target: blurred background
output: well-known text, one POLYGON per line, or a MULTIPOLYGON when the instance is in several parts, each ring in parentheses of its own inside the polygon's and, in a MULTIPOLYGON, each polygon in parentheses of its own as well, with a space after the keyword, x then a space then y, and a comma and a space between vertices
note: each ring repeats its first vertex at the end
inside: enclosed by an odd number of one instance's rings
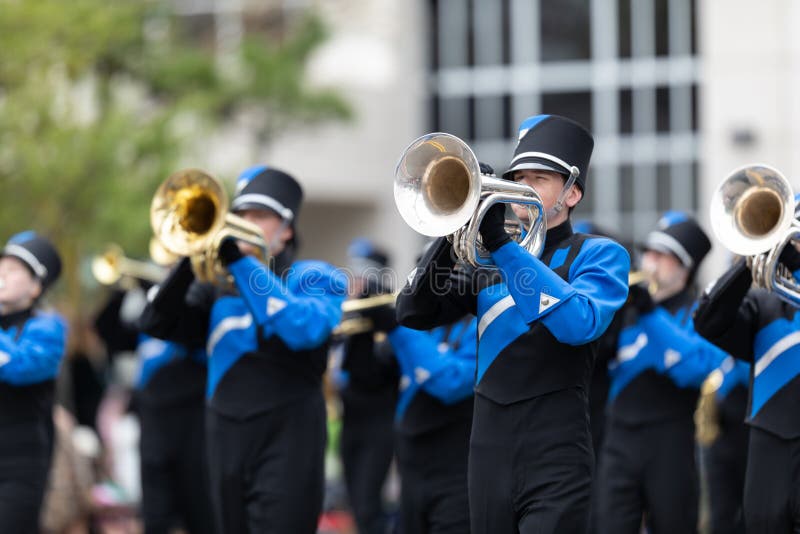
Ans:
MULTIPOLYGON (((535 113, 560 113, 586 124, 597 138, 587 195, 573 218, 590 218, 627 240, 642 238, 664 209, 693 211, 707 229, 708 200, 716 185, 733 167, 756 161, 775 165, 791 178, 800 169, 800 98, 800 37, 793 31, 800 19, 800 5, 789 0, 759 2, 698 0, 324 0, 171 0, 122 2, 0 1, 0 188, 5 204, 0 214, 0 234, 7 236, 26 227, 38 228, 56 238, 69 265, 61 291, 73 310, 85 310, 91 286, 85 259, 113 240, 132 256, 147 256, 149 202, 157 185, 174 169, 199 166, 230 184, 239 171, 256 162, 293 171, 305 186, 307 201, 300 219, 303 255, 343 264, 347 242, 356 235, 368 236, 392 253, 397 271, 408 272, 422 240, 404 225, 394 208, 391 183, 396 160, 409 142, 426 131, 447 131, 467 140, 479 157, 503 171, 513 148, 518 122, 535 113)), ((726 256, 718 245, 704 272, 717 272, 726 256)))
MULTIPOLYGON (((467 141, 480 159, 504 171, 514 146, 517 126, 525 116, 554 112, 580 121, 594 133, 596 144, 585 197, 572 218, 590 219, 629 241, 643 238, 665 209, 692 211, 707 230, 709 199, 717 184, 736 166, 760 161, 777 167, 798 187, 800 153, 800 3, 790 0, 509 0, 71 0, 0 0, 0 238, 33 227, 58 242, 66 270, 52 301, 72 319, 73 352, 101 352, 88 327, 107 293, 90 275, 89 262, 109 242, 118 243, 129 257, 147 258, 150 201, 158 184, 179 167, 198 167, 223 180, 230 188, 238 172, 258 162, 283 168, 300 178, 307 198, 299 220, 301 255, 344 265, 348 242, 357 235, 370 238, 390 253, 401 278, 411 267, 423 241, 402 222, 393 204, 392 181, 396 160, 412 139, 431 131, 447 131, 467 141)), ((720 273, 728 254, 716 243, 700 277, 703 283, 720 273)))

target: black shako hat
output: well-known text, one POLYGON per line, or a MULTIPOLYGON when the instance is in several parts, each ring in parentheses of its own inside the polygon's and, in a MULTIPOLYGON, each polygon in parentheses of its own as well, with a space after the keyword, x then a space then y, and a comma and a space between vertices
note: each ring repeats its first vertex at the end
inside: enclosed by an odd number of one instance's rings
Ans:
POLYGON ((303 196, 303 190, 299 183, 290 175, 283 171, 263 165, 259 165, 248 168, 237 178, 235 195, 231 204, 231 211, 236 212, 250 209, 271 210, 294 227, 299 214, 303 196))
POLYGON ((696 270, 711 248, 711 243, 707 235, 693 218, 686 213, 674 211, 668 211, 662 215, 655 230, 649 233, 642 248, 670 253, 676 256, 687 269, 696 270))
POLYGON ((514 171, 528 169, 539 169, 560 172, 568 177, 573 171, 573 167, 577 169, 578 173, 575 183, 585 192, 586 177, 594 144, 593 136, 580 124, 570 119, 555 115, 537 115, 525 119, 519 127, 518 142, 508 169, 503 175, 504 179, 512 180, 514 171))
POLYGON ((51 242, 33 231, 24 231, 11 237, 3 248, 1 255, 14 257, 23 262, 42 283, 42 289, 45 290, 57 280, 61 272, 62 264, 59 254, 51 242))

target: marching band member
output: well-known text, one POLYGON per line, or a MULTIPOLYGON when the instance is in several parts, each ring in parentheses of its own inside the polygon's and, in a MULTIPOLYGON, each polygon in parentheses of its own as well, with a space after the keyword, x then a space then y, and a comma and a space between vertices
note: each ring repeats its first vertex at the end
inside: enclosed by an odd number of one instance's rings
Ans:
POLYGON ((472 422, 474 377, 476 368, 477 320, 469 314, 456 322, 425 332, 397 326, 394 308, 380 307, 367 312, 381 331, 387 332, 402 373, 400 384, 401 393, 396 412, 398 462, 401 479, 401 525, 406 532, 420 534, 464 534, 470 531, 467 479, 469 444, 472 422))
POLYGON ((66 347, 67 325, 59 314, 38 310, 43 294, 57 279, 61 270, 61 261, 56 250, 48 240, 31 231, 15 234, 0 253, 0 437, 0 532, 39 533, 39 513, 48 480, 54 438, 53 413, 55 381, 66 347))
MULTIPOLYGON (((709 497, 711 534, 744 533, 743 499, 745 475, 747 462, 748 428, 744 420, 747 413, 748 387, 751 370, 748 363, 728 356, 716 371, 720 383, 709 393, 704 392, 705 384, 701 389, 702 395, 709 395, 707 402, 714 403, 710 414, 703 414, 714 419, 704 423, 714 427, 706 431, 713 435, 705 436, 698 430, 698 440, 703 447, 704 463, 709 497), (709 440, 709 443, 702 443, 701 438, 709 440)), ((702 411, 704 404, 702 398, 698 410, 702 411)), ((699 427, 704 421, 695 419, 699 427)))
POLYGON ((191 349, 176 343, 141 335, 137 350, 140 368, 134 387, 135 403, 141 426, 140 447, 142 498, 142 514, 146 534, 169 533, 177 520, 192 534, 214 532, 208 488, 208 476, 205 459, 204 393, 206 380, 206 358, 203 349, 191 349))
MULTIPOLYGON (((588 131, 569 119, 552 115, 539 115, 525 120, 520 127, 519 140, 509 169, 503 177, 532 186, 541 195, 547 215, 547 234, 541 260, 520 247, 505 232, 505 206, 497 204, 488 211, 480 226, 482 241, 500 270, 491 278, 480 269, 473 274, 453 272, 452 248, 444 237, 437 240, 419 264, 415 274, 397 301, 400 323, 413 328, 428 329, 470 313, 478 316, 477 384, 469 458, 469 500, 472 533, 583 532, 588 526, 593 459, 588 413, 588 382, 595 355, 595 341, 605 332, 616 310, 625 302, 630 259, 623 247, 607 239, 572 233, 570 212, 584 196, 593 140, 588 131)), ((526 218, 527 210, 512 205, 518 217, 526 218)))
POLYGON ((191 346, 206 342, 208 362, 206 429, 212 506, 219 533, 268 532, 315 533, 323 499, 326 411, 320 382, 327 365, 327 341, 332 330, 339 322, 347 284, 344 275, 330 265, 315 261, 291 262, 295 244, 295 226, 302 199, 302 188, 292 176, 278 169, 258 165, 241 173, 230 210, 259 226, 274 260, 270 269, 248 254, 255 252, 252 246, 227 239, 220 245, 219 256, 235 281, 236 291, 219 295, 206 285, 196 284, 187 257, 171 273, 143 314, 145 330, 156 337, 184 342, 191 346))
MULTIPOLYGON (((378 338, 374 330, 347 336, 343 342, 339 392, 343 407, 340 441, 341 456, 350 504, 354 514, 359 534, 385 534, 387 526, 387 516, 382 500, 382 490, 394 453, 393 417, 398 396, 399 370, 387 340, 378 338)), ((350 293, 357 297, 368 297, 387 292, 390 288, 384 286, 381 277, 388 265, 388 255, 366 239, 355 239, 348 249, 353 284, 350 293)))
POLYGON ((138 452, 141 489, 141 514, 146 534, 169 533, 173 527, 183 526, 192 534, 213 532, 205 457, 204 413, 204 395, 206 380, 206 358, 202 349, 191 350, 180 344, 162 340, 139 333, 137 324, 146 302, 145 290, 157 291, 149 281, 131 276, 114 292, 96 321, 97 332, 105 342, 111 359, 122 351, 136 353, 138 371, 132 382, 132 405, 139 419, 140 431, 138 452))
MULTIPOLYGON (((800 510, 797 506, 800 482, 800 420, 796 415, 800 390, 800 349, 797 341, 800 316, 796 307, 764 289, 752 288, 752 274, 743 260, 729 269, 702 297, 695 316, 696 327, 699 333, 736 358, 752 363, 749 393, 749 403, 746 420, 749 426, 749 445, 745 478, 744 505, 745 528, 747 532, 772 533, 795 532, 800 524, 800 510)), ((800 267, 800 253, 788 245, 779 258, 797 277, 800 267)))
POLYGON ((610 385, 606 435, 601 454, 597 505, 601 532, 616 533, 639 533, 644 516, 652 533, 696 532, 699 487, 695 462, 695 430, 693 418, 701 384, 708 374, 721 364, 726 355, 694 332, 691 317, 694 301, 692 290, 697 269, 711 247, 710 241, 694 219, 682 213, 669 212, 660 219, 657 229, 648 234, 641 261, 642 270, 649 274, 655 290, 638 283, 630 288, 630 304, 624 308, 616 358, 609 365, 610 385))

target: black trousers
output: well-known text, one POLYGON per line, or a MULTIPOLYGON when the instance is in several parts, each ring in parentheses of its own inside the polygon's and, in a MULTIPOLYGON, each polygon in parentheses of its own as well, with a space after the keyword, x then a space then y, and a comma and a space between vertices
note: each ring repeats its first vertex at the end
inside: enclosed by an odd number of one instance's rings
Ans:
POLYGON ((203 399, 199 398, 178 405, 139 405, 141 428, 140 450, 142 490, 142 512, 146 534, 166 534, 177 525, 183 525, 190 534, 214 532, 210 503, 208 480, 205 457, 205 409, 203 399))
POLYGON ((326 414, 322 392, 244 420, 231 419, 208 408, 206 423, 212 506, 218 534, 315 534, 322 506, 324 486, 324 455, 326 443, 326 414))
POLYGON ((728 436, 723 433, 711 446, 703 451, 705 462, 710 504, 712 534, 743 534, 745 530, 744 525, 743 502, 745 476, 747 461, 747 434, 745 430, 742 435, 728 436))
POLYGON ((34 534, 39 532, 39 515, 47 485, 52 453, 54 432, 52 419, 11 424, 5 423, 0 426, 0 533, 34 534))
POLYGON ((592 474, 594 459, 589 427, 586 392, 578 388, 571 388, 509 405, 500 405, 476 394, 469 460, 469 498, 472 534, 583 533, 588 526, 592 474))
POLYGON ((387 516, 383 508, 382 490, 394 453, 393 414, 379 414, 366 417, 360 417, 355 422, 345 414, 340 439, 340 451, 348 494, 359 534, 385 534, 387 526, 387 516))
POLYGON ((467 476, 471 421, 453 421, 441 428, 416 436, 397 434, 398 464, 402 482, 401 491, 401 525, 405 534, 468 534, 470 530, 467 476))
POLYGON ((751 427, 748 460, 745 483, 744 506, 746 529, 748 533, 770 534, 775 533, 800 533, 800 438, 785 440, 756 427, 751 427))
POLYGON ((644 517, 650 534, 692 533, 697 531, 699 486, 695 458, 694 424, 692 420, 674 420, 630 426, 609 418, 599 465, 598 511, 600 532, 611 534, 639 534, 644 517))

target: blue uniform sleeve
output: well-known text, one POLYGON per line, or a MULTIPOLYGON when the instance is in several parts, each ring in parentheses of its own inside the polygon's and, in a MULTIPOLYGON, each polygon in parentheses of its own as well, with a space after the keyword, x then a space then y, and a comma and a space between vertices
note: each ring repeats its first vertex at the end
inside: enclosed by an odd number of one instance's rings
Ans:
POLYGON ((682 326, 664 308, 656 308, 655 310, 641 317, 639 324, 655 346, 663 347, 663 359, 658 369, 667 375, 680 387, 699 387, 708 375, 715 369, 721 365, 728 355, 696 333, 690 320, 686 326, 682 326))
POLYGON ((627 278, 630 267, 630 259, 626 250, 620 245, 608 239, 597 238, 586 240, 570 268, 568 283, 540 260, 526 251, 513 241, 506 244, 492 254, 493 259, 500 269, 515 303, 527 324, 539 319, 560 342, 572 345, 585 344, 598 338, 606 331, 615 313, 626 301, 628 290, 627 278))
POLYGON ((23 327, 23 331, 17 339, 6 333, 0 333, 0 382, 16 385, 28 385, 52 379, 57 376, 61 360, 65 352, 67 332, 66 324, 61 318, 55 315, 41 315, 31 318, 23 327))
POLYGON ((245 257, 228 266, 240 293, 265 338, 277 335, 292 350, 304 350, 318 347, 328 339, 332 330, 341 320, 341 305, 346 295, 346 279, 343 273, 331 266, 321 262, 302 262, 294 266, 285 282, 253 257, 245 257))
POLYGON ((751 365, 745 361, 737 360, 730 356, 723 362, 720 368, 723 374, 723 381, 716 393, 717 399, 720 401, 724 400, 731 391, 738 385, 748 386, 751 372, 751 365))
POLYGON ((472 321, 461 339, 460 346, 456 351, 449 349, 443 353, 439 351, 438 343, 431 332, 413 330, 400 326, 390 332, 388 336, 398 360, 404 369, 413 369, 414 380, 418 382, 423 390, 446 404, 453 404, 472 395, 475 379, 477 340, 477 321, 472 321))

